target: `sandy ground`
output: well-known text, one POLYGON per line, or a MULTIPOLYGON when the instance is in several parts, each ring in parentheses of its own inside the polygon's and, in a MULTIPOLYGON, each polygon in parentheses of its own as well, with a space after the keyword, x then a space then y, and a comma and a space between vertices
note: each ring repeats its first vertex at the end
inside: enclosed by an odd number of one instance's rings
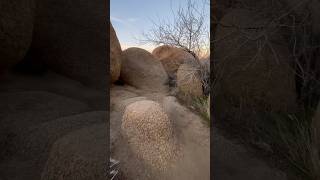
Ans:
POLYGON ((201 179, 210 179, 210 138, 209 129, 202 119, 177 102, 176 98, 165 93, 160 93, 140 91, 128 86, 114 86, 111 90, 111 114, 110 125, 112 134, 111 141, 113 144, 111 151, 111 156, 121 161, 122 177, 118 179, 136 180, 153 179, 170 179, 175 180, 182 179, 186 180, 201 179), (128 146, 127 141, 120 134, 121 119, 124 109, 124 107, 136 101, 145 99, 153 100, 161 104, 165 111, 173 122, 175 137, 176 135, 180 151, 178 159, 170 166, 172 166, 168 171, 161 173, 154 170, 146 165, 142 160, 137 158, 132 152, 128 146))
MULTIPOLYGON (((104 126, 106 110, 105 104, 106 94, 96 90, 88 88, 77 82, 50 72, 42 76, 11 75, 1 80, 0 87, 0 147, 0 180, 40 180, 43 169, 47 163, 48 157, 54 144, 67 144, 68 139, 78 139, 79 143, 69 148, 68 153, 74 153, 82 156, 90 156, 90 153, 80 153, 85 150, 77 147, 94 148, 89 137, 85 141, 81 141, 80 131, 91 132, 90 127, 104 126)), ((179 103, 175 98, 166 93, 162 93, 142 91, 129 86, 112 86, 111 90, 110 129, 111 156, 121 161, 120 167, 121 173, 118 180, 127 180, 164 179, 171 180, 203 180, 210 179, 210 131, 204 120, 179 103), (133 102, 145 99, 153 100, 160 103, 173 122, 175 134, 178 140, 181 152, 178 160, 174 162, 169 170, 163 173, 152 170, 142 160, 137 158, 131 150, 126 141, 121 135, 120 128, 122 115, 126 106, 133 102)), ((226 139, 214 130, 213 141, 213 154, 211 154, 213 163, 213 175, 215 180, 240 180, 244 179, 257 180, 286 180, 285 175, 281 172, 269 167, 262 161, 250 155, 244 147, 226 139)), ((97 145, 96 157, 103 157, 104 146, 97 145)), ((90 157, 82 159, 95 159, 90 157)), ((92 134, 92 138, 97 137, 92 134)))
MULTIPOLYGON (((164 179, 171 180, 203 180, 210 179, 210 130, 208 126, 201 118, 179 103, 175 97, 171 96, 167 93, 152 93, 138 90, 129 86, 114 86, 111 90, 111 117, 110 121, 112 146, 111 151, 111 156, 121 161, 122 176, 117 179, 124 180, 164 179), (160 103, 174 124, 174 131, 179 143, 181 150, 181 155, 177 161, 172 164, 172 168, 166 172, 162 173, 152 171, 142 160, 135 157, 126 141, 121 135, 120 131, 121 119, 125 107, 131 103, 144 99, 148 99, 156 101, 160 103)), ((227 139, 222 136, 214 128, 212 137, 213 147, 212 153, 213 169, 212 174, 215 180, 270 180, 283 180, 287 179, 284 173, 276 169, 270 167, 260 159, 253 156, 241 145, 227 139)))

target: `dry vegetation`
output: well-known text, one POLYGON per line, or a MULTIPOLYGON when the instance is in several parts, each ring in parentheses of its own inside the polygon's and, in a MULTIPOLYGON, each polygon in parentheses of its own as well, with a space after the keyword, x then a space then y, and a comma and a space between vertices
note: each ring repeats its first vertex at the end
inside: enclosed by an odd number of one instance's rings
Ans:
POLYGON ((188 0, 184 7, 180 7, 176 12, 172 11, 173 20, 172 22, 160 19, 151 22, 154 24, 150 31, 144 33, 143 43, 152 43, 158 46, 161 45, 166 45, 184 50, 186 52, 191 54, 194 58, 185 59, 183 63, 175 64, 171 66, 183 67, 178 69, 177 76, 170 76, 170 80, 169 85, 174 88, 177 88, 179 92, 179 96, 181 100, 201 114, 206 120, 210 120, 208 112, 208 98, 210 91, 210 35, 209 28, 207 24, 208 16, 209 15, 206 11, 206 6, 209 6, 209 1, 205 0, 199 1, 188 0))
MULTIPOLYGON (((320 167, 319 148, 314 135, 316 128, 313 124, 314 111, 319 101, 320 93, 320 69, 319 54, 320 40, 319 38, 320 32, 315 30, 315 14, 310 7, 316 3, 312 1, 299 1, 293 5, 289 5, 286 1, 260 1, 262 6, 246 1, 239 1, 235 0, 222 2, 218 0, 213 9, 217 10, 218 14, 212 18, 216 21, 212 24, 215 27, 221 27, 232 28, 236 31, 240 31, 243 38, 239 45, 239 49, 249 41, 256 45, 255 55, 252 56, 251 62, 255 63, 259 60, 259 56, 263 55, 263 49, 266 48, 270 49, 275 63, 281 61, 276 48, 271 41, 274 37, 275 33, 280 34, 284 39, 289 50, 290 70, 295 75, 296 93, 297 94, 296 101, 297 108, 293 113, 277 112, 272 112, 272 108, 261 111, 254 107, 252 109, 246 110, 259 114, 258 118, 256 117, 253 122, 246 122, 247 117, 243 116, 237 120, 244 123, 239 123, 234 127, 230 126, 238 132, 245 142, 256 145, 260 142, 266 143, 271 149, 272 154, 282 158, 299 174, 306 179, 311 179, 316 180, 320 178, 320 167), (263 17, 264 21, 257 26, 253 24, 249 27, 241 27, 236 25, 224 24, 220 20, 226 8, 233 9, 241 8, 249 11, 258 16, 263 17), (246 33, 251 30, 259 33, 246 33), (262 4, 265 2, 269 5, 262 4)), ((212 84, 214 93, 218 90, 216 86, 222 78, 221 76, 224 69, 219 69, 215 68, 214 71, 215 78, 212 84)), ((215 37, 213 42, 214 46, 218 45, 231 35, 227 35, 224 37, 215 37)), ((220 58, 219 61, 225 61, 220 58)), ((215 64, 220 63, 215 61, 215 64)))

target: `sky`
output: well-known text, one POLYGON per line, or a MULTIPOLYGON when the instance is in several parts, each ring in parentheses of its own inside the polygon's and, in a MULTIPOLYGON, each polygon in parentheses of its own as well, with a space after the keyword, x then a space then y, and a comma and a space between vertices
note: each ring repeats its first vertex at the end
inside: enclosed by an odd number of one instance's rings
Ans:
MULTIPOLYGON (((110 0, 110 16, 111 22, 116 32, 122 48, 123 50, 129 47, 140 47, 150 51, 154 50, 154 45, 148 44, 143 46, 139 40, 143 39, 142 33, 150 30, 152 25, 151 20, 157 20, 158 18, 172 20, 172 10, 175 11, 181 6, 186 4, 187 0, 110 0)), ((207 21, 209 25, 209 16, 207 21)), ((209 6, 207 11, 209 13, 209 6)))

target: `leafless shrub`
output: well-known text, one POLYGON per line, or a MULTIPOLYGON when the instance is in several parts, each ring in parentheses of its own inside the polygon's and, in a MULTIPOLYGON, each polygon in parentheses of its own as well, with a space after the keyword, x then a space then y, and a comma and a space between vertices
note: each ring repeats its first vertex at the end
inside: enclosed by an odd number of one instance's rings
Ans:
POLYGON ((152 43, 158 46, 161 45, 168 45, 180 48, 189 53, 196 59, 192 62, 198 70, 204 86, 204 89, 209 89, 209 78, 210 70, 208 71, 201 63, 199 57, 202 56, 207 56, 210 52, 210 34, 208 25, 208 13, 205 7, 210 5, 208 0, 194 1, 196 0, 188 0, 185 7, 180 6, 176 12, 172 11, 173 20, 172 22, 161 19, 159 19, 156 21, 152 20, 153 25, 150 31, 143 33, 144 39, 141 41, 144 43, 152 43))
MULTIPOLYGON (((247 33, 246 34, 247 28, 241 27, 234 25, 226 25, 221 22, 215 16, 213 24, 219 26, 233 28, 241 33, 242 36, 246 38, 243 43, 240 43, 234 52, 230 52, 229 56, 224 58, 222 61, 227 61, 228 57, 234 55, 239 48, 248 41, 255 41, 257 45, 257 51, 255 56, 253 56, 248 66, 255 61, 257 61, 257 57, 260 55, 261 49, 266 48, 271 49, 274 59, 278 64, 279 60, 278 55, 270 40, 274 32, 279 33, 284 36, 290 50, 291 69, 295 74, 297 78, 297 91, 299 96, 298 100, 299 104, 304 104, 304 108, 310 108, 316 106, 320 97, 320 62, 316 60, 320 57, 320 31, 318 35, 312 31, 314 24, 313 17, 309 8, 312 1, 306 0, 297 1, 296 5, 290 6, 284 1, 269 1, 270 6, 262 7, 249 6, 241 0, 232 0, 228 8, 238 8, 247 9, 254 12, 259 16, 264 18, 263 26, 255 27, 250 27, 250 29, 259 31, 258 35, 253 36, 247 33), (297 9, 305 9, 299 14, 295 13, 297 9)), ((218 75, 212 84, 213 90, 215 87, 215 82, 219 80, 223 74, 223 69, 219 69, 213 74, 218 75)), ((211 44, 217 44, 232 34, 232 33, 222 37, 214 38, 211 44)), ((215 5, 218 8, 222 6, 219 3, 215 5)), ((214 65, 216 62, 214 59, 214 65)))
POLYGON ((162 19, 158 19, 157 21, 152 20, 153 27, 151 28, 149 32, 144 32, 143 35, 145 39, 141 41, 147 43, 152 43, 156 45, 170 45, 176 47, 181 48, 191 54, 197 59, 202 52, 209 47, 209 30, 206 24, 208 14, 205 10, 205 8, 208 4, 204 1, 198 1, 188 0, 185 7, 180 6, 175 13, 172 9, 173 22, 162 19))

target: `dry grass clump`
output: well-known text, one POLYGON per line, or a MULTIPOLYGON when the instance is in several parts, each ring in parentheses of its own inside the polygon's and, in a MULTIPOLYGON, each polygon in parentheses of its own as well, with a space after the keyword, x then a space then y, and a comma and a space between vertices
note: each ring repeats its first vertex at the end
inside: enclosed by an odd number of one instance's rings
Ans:
POLYGON ((179 68, 177 72, 177 86, 180 93, 187 96, 198 97, 202 96, 203 94, 202 82, 200 76, 199 72, 197 68, 189 64, 182 64, 179 68))
POLYGON ((292 170, 306 179, 311 180, 318 180, 320 177, 320 165, 319 146, 317 146, 316 137, 315 138, 316 127, 312 125, 312 113, 302 113, 299 115, 285 115, 273 114, 265 115, 261 122, 258 123, 259 135, 262 139, 266 143, 271 145, 273 151, 278 153, 282 157, 286 160, 292 168, 292 170))

